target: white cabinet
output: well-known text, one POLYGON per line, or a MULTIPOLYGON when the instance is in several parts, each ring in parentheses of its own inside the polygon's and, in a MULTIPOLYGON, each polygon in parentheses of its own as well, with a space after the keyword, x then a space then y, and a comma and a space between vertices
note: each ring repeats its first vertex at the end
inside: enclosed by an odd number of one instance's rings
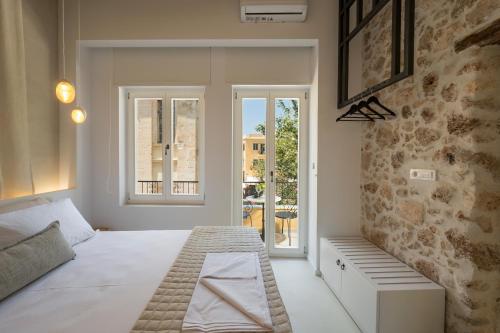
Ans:
MULTIPOLYGON (((341 272, 338 266, 332 265, 328 265, 322 268, 322 274, 324 279, 330 287, 336 293, 340 293, 341 289, 341 272)), ((336 263, 336 265, 340 265, 341 257, 336 253, 332 247, 326 247, 324 250, 324 255, 329 257, 331 261, 336 263)))
POLYGON ((438 285, 361 237, 344 237, 320 238, 320 268, 324 280, 344 306, 363 333, 442 333, 444 329, 445 289, 438 285))

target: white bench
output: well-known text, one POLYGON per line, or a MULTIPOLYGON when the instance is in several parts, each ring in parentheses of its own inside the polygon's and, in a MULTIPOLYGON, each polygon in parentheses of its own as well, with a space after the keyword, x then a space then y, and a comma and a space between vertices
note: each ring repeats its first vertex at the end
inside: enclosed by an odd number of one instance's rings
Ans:
POLYGON ((444 329, 445 303, 445 292, 444 288, 433 282, 360 236, 348 236, 344 237, 320 238, 320 269, 324 280, 338 298, 361 330, 366 333, 442 333, 444 329))

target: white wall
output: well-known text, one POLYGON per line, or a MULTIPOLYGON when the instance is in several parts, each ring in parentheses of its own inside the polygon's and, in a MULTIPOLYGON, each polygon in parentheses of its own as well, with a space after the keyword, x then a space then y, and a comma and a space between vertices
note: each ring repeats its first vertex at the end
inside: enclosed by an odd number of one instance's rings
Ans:
MULTIPOLYGON (((338 2, 330 0, 309 0, 308 19, 303 23, 269 24, 242 24, 239 20, 239 0, 150 0, 146 2, 134 0, 81 0, 81 39, 95 41, 118 40, 234 39, 314 39, 318 41, 317 75, 310 79, 317 82, 317 136, 311 133, 313 142, 317 139, 317 159, 311 154, 310 174, 315 175, 312 164, 317 161, 317 223, 311 220, 309 234, 310 242, 315 242, 315 233, 319 237, 326 235, 359 233, 360 183, 360 124, 334 123, 338 114, 336 106, 337 78, 337 20, 338 2)), ((76 182, 77 190, 59 192, 56 196, 72 196, 88 218, 96 225, 103 223, 122 228, 133 228, 119 223, 125 218, 139 222, 160 215, 164 221, 151 222, 150 227, 178 228, 222 215, 221 224, 226 224, 229 218, 229 194, 218 190, 222 180, 222 186, 229 188, 230 161, 216 161, 207 166, 207 171, 215 181, 208 179, 207 190, 219 193, 220 198, 207 197, 207 205, 210 209, 199 207, 185 208, 195 216, 204 217, 198 221, 188 220, 183 214, 168 216, 159 208, 116 209, 109 208, 111 220, 106 219, 106 205, 116 201, 108 194, 102 194, 102 201, 95 199, 97 186, 106 180, 94 172, 100 166, 95 164, 94 159, 107 159, 104 133, 108 132, 106 118, 101 107, 91 111, 89 105, 95 105, 93 101, 87 106, 90 114, 89 123, 75 132, 75 127, 69 122, 69 108, 61 106, 60 163, 61 183, 72 187, 76 182), (85 133, 95 125, 100 135, 95 137, 93 128, 90 135, 85 133), (87 171, 90 162, 92 166, 92 174, 87 171), (78 169, 74 164, 78 156, 78 169), (171 227, 168 222, 176 220, 171 227)), ((207 99, 213 99, 213 104, 222 110, 219 119, 207 117, 206 128, 212 131, 216 128, 215 122, 222 122, 222 126, 229 129, 231 121, 231 94, 220 84, 207 90, 207 99)), ((76 25, 69 23, 66 27, 66 53, 67 75, 70 80, 76 80, 76 25)), ((214 135, 207 139, 207 160, 217 148, 229 152, 230 132, 225 131, 223 135, 214 135)), ((67 0, 66 5, 66 22, 76 22, 76 0, 67 0)), ((225 65, 214 60, 215 70, 213 80, 225 70, 225 65)), ((313 264, 318 264, 317 248, 310 244, 310 259, 313 264)), ((92 98, 106 94, 106 89, 97 91, 92 85, 92 98)), ((112 175, 112 181, 117 183, 116 175, 112 175)), ((315 212, 310 210, 310 217, 314 218, 315 212)), ((105 54, 92 56, 106 58, 105 54)), ((311 104, 316 96, 311 94, 311 104)), ((315 191, 314 181, 310 188, 315 191)))
MULTIPOLYGON (((330 0, 310 0, 307 20, 303 23, 271 24, 242 24, 239 20, 239 2, 234 0, 149 0, 146 6, 142 1, 130 0, 87 0, 82 2, 82 40, 143 40, 166 39, 287 39, 301 38, 318 40, 318 91, 317 138, 318 142, 317 169, 317 232, 319 237, 325 235, 359 233, 360 186, 360 124, 334 123, 338 114, 336 106, 337 78, 337 20, 338 2, 330 0)), ((229 137, 213 139, 212 143, 218 143, 223 147, 229 141, 229 137)), ((211 171, 228 177, 227 167, 211 171)), ((318 262, 314 251, 310 248, 310 260, 314 263, 318 262)), ((229 101, 217 101, 221 106, 228 105, 229 101)), ((230 123, 229 113, 224 114, 229 118, 221 120, 230 123)), ((207 118, 207 128, 213 126, 207 118)))
MULTIPOLYGON (((360 183, 360 128, 358 124, 334 123, 338 114, 336 106, 337 78, 337 20, 338 2, 330 0, 309 0, 308 19, 303 23, 271 24, 242 24, 239 20, 239 0, 150 0, 146 2, 134 0, 81 0, 82 39, 98 41, 115 40, 238 39, 314 39, 318 41, 317 55, 318 59, 316 75, 310 80, 316 82, 317 96, 311 95, 311 103, 317 103, 317 135, 311 134, 311 141, 318 140, 317 156, 311 152, 310 176, 316 173, 312 168, 312 163, 317 163, 317 221, 310 221, 309 238, 312 244, 316 242, 315 235, 319 237, 326 235, 359 233, 360 183)), ((151 222, 150 227, 181 228, 195 222, 181 215, 167 216, 160 208, 115 209, 113 197, 99 186, 107 180, 96 174, 96 159, 107 159, 106 137, 102 134, 108 131, 105 111, 99 106, 93 111, 89 107, 85 104, 90 114, 89 122, 76 132, 69 120, 67 107, 61 107, 61 132, 60 137, 61 169, 61 183, 73 187, 76 178, 77 190, 58 192, 55 196, 73 196, 79 206, 95 225, 103 223, 122 228, 132 228, 132 224, 122 225, 124 217, 139 223, 158 216, 162 216, 162 221, 151 222), (93 137, 94 129, 88 134, 89 127, 97 128, 100 135, 93 137), (102 192, 100 196, 101 200, 94 198, 98 189, 102 192), (78 155, 78 168, 75 170, 75 162, 78 155)), ((207 202, 211 211, 201 207, 184 209, 201 218, 196 224, 208 219, 223 216, 220 224, 226 224, 229 218, 229 194, 218 190, 222 179, 222 186, 229 188, 230 162, 218 160, 207 166, 207 171, 215 181, 208 180, 209 190, 219 194, 220 198, 208 197, 207 202)), ((212 99, 215 106, 221 109, 220 119, 207 117, 206 129, 214 131, 216 122, 229 129, 231 121, 231 95, 222 84, 207 90, 207 99, 212 99)), ((76 80, 75 25, 69 24, 66 28, 68 79, 76 80)), ((217 148, 229 152, 230 133, 226 131, 221 135, 212 135, 207 142, 207 160, 217 148)), ((76 22, 76 0, 70 0, 66 2, 66 22, 76 22)), ((216 59, 213 80, 221 80, 225 66, 216 59)), ((318 262, 317 248, 310 243, 309 259, 316 266, 318 262)), ((93 86, 91 98, 105 98, 106 89, 97 91, 93 86)), ((93 54, 94 60, 99 57, 105 62, 107 57, 105 49, 99 54, 93 54)), ((310 188, 314 193, 316 183, 310 180, 310 188)), ((112 181, 117 182, 117 175, 112 174, 112 181)), ((314 218, 316 214, 310 209, 310 218, 314 218)))
POLYGON ((88 136, 91 148, 91 223, 96 226, 107 226, 115 230, 138 229, 190 229, 197 225, 231 225, 232 109, 232 84, 310 84, 312 75, 312 47, 298 48, 219 48, 92 48, 88 67, 82 68, 89 81, 91 103, 89 107, 88 136), (119 111, 116 104, 118 86, 139 85, 206 85, 205 106, 206 204, 198 206, 158 206, 122 205, 119 176, 124 177, 123 156, 119 156, 119 111), (277 61, 264 61, 273 58, 277 61))

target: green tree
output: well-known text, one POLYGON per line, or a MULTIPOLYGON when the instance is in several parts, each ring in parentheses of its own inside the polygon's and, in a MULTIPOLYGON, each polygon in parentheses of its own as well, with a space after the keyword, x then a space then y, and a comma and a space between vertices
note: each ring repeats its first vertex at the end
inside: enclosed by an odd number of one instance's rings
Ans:
POLYGON ((265 125, 263 124, 258 124, 255 129, 257 132, 263 135, 265 135, 265 125))
POLYGON ((276 117, 276 141, 275 145, 276 155, 276 171, 277 181, 297 181, 298 155, 298 105, 297 100, 291 99, 289 105, 285 104, 283 100, 278 100, 278 108, 282 110, 282 115, 276 117))
MULTIPOLYGON (((265 160, 256 160, 251 167, 259 181, 264 181, 265 175, 265 160)), ((265 136, 265 125, 263 124, 258 124, 255 128, 256 132, 261 134, 265 136)), ((263 187, 262 189, 258 188, 257 191, 263 190, 263 187)), ((258 186, 261 187, 263 186, 258 186)))
POLYGON ((265 176, 265 160, 263 159, 257 159, 253 161, 251 168, 254 172, 256 177, 260 180, 258 181, 263 181, 265 176))
POLYGON ((287 205, 297 205, 298 153, 298 105, 297 100, 291 99, 289 103, 285 104, 284 100, 278 100, 277 107, 282 110, 282 114, 276 118, 276 140, 275 144, 276 158, 276 193, 282 197, 281 203, 287 205))
MULTIPOLYGON (((297 100, 291 99, 288 104, 283 100, 279 99, 277 105, 277 109, 282 110, 276 118, 276 126, 275 133, 276 139, 275 143, 276 159, 276 171, 275 178, 277 186, 277 195, 281 195, 283 204, 296 204, 297 199, 298 143, 298 105, 297 100)), ((265 173, 265 162, 262 160, 252 167, 259 179, 263 182, 265 173)), ((254 130, 264 135, 266 131, 264 124, 258 124, 254 130)))

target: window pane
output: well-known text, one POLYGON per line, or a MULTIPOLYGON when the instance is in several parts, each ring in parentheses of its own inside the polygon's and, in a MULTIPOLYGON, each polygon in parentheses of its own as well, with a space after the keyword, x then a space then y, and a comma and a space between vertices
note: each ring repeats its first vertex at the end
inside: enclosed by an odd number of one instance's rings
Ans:
POLYGON ((263 241, 265 238, 265 229, 266 225, 265 210, 266 212, 265 202, 266 198, 265 193, 266 185, 265 181, 266 167, 266 156, 264 150, 264 146, 266 139, 266 135, 265 131, 266 125, 267 99, 263 98, 242 98, 242 142, 244 147, 252 147, 242 151, 242 177, 243 181, 242 186, 242 225, 255 228, 260 232, 263 241))
POLYGON ((154 98, 137 98, 135 101, 134 115, 135 147, 135 194, 142 195, 160 195, 163 191, 163 155, 162 151, 163 135, 162 121, 163 107, 163 100, 154 98))
POLYGON ((199 130, 199 124, 200 108, 198 99, 172 99, 172 195, 199 195, 199 174, 200 170, 199 155, 199 147, 200 143, 199 130))
POLYGON ((276 190, 275 223, 275 246, 279 248, 297 248, 299 243, 299 207, 298 202, 299 194, 298 190, 299 134, 299 108, 300 104, 298 99, 288 98, 280 98, 275 100, 275 168, 276 190))

